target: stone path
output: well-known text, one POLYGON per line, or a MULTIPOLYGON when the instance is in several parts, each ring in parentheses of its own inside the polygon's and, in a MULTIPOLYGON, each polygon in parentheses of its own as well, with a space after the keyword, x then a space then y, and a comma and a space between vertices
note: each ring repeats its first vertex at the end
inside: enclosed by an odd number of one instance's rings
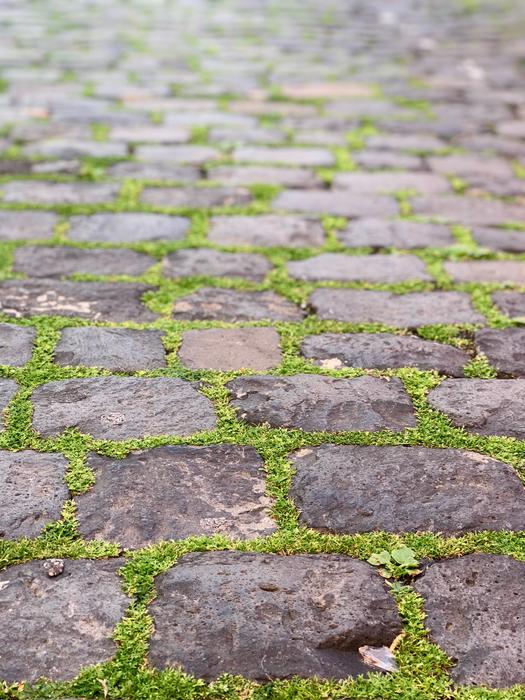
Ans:
POLYGON ((525 3, 500 0, 397 1, 363 0, 190 0, 20 3, 15 0, 0 5, 0 698, 155 698, 447 700, 519 700, 525 690, 525 3), (398 669, 388 673, 369 662, 375 647, 391 647, 398 669))

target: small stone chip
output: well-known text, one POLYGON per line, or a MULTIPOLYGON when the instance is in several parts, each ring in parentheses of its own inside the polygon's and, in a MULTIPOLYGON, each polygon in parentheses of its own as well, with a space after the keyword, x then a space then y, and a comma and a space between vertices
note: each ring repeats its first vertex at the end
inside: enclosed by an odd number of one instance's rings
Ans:
POLYGON ((65 565, 64 560, 60 559, 52 559, 44 562, 43 567, 46 570, 48 577, 52 578, 56 577, 60 575, 64 572, 65 565))

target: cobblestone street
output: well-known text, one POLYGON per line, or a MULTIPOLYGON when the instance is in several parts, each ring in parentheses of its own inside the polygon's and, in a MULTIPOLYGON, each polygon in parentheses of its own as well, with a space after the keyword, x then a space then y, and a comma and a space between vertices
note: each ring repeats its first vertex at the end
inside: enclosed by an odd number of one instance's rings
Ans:
POLYGON ((525 0, 128 0, 0 0, 0 421, 0 699, 24 700, 525 700, 525 0))

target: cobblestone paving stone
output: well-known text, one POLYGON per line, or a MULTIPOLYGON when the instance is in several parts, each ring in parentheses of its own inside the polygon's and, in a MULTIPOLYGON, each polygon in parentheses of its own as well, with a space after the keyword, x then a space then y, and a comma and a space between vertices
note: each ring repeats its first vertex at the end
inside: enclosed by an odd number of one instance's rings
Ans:
POLYGON ((82 699, 169 700, 521 700, 525 693, 524 630, 525 492, 525 3, 521 0, 448 0, 437 2, 362 0, 168 0, 11 2, 0 2, 0 698, 10 700, 82 699), (368 647, 391 646, 399 670, 388 673, 371 664, 368 647))

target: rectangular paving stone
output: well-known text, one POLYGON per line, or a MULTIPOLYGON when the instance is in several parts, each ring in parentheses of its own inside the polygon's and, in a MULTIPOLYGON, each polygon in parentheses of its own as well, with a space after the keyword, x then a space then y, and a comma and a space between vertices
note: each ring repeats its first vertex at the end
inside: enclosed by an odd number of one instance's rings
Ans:
POLYGON ((47 454, 26 450, 17 452, 0 451, 0 538, 16 539, 24 537, 29 538, 37 537, 47 524, 60 519, 62 509, 69 496, 69 492, 64 480, 67 467, 67 460, 61 454, 47 454))
POLYGON ((188 296, 181 297, 175 301, 172 315, 174 319, 185 320, 204 320, 243 321, 268 320, 293 322, 302 320, 304 313, 298 306, 271 291, 245 292, 229 289, 209 287, 203 287, 188 296))
POLYGON ((381 248, 392 247, 402 249, 409 249, 429 247, 447 247, 455 244, 456 240, 447 226, 436 224, 429 224, 403 220, 386 220, 371 218, 363 218, 350 222, 347 228, 337 234, 339 239, 348 248, 365 247, 381 248))
POLYGON ((385 134, 372 135, 366 141, 367 147, 374 149, 400 151, 409 151, 429 153, 446 149, 448 146, 447 142, 434 136, 427 134, 385 134))
POLYGON ((207 552, 184 555, 174 567, 156 579, 157 597, 151 607, 155 630, 150 647, 149 662, 157 668, 180 667, 186 672, 209 681, 225 673, 238 674, 257 681, 267 682, 273 678, 310 677, 341 679, 369 671, 356 650, 364 642, 374 646, 389 645, 401 629, 401 622, 392 598, 377 573, 366 563, 340 555, 302 555, 284 556, 246 552, 207 552))
POLYGON ((196 167, 171 165, 168 163, 148 163, 127 161, 114 164, 107 169, 106 173, 108 177, 119 179, 158 180, 162 181, 185 182, 193 182, 199 180, 200 176, 200 170, 196 167))
POLYGON ((523 510, 525 506, 525 491, 520 480, 511 467, 497 460, 472 452, 453 449, 430 449, 422 447, 333 445, 322 446, 302 449, 290 455, 295 474, 290 494, 301 515, 303 525, 325 532, 342 533, 359 533, 376 531, 399 532, 430 531, 453 535, 486 530, 521 530, 523 526, 523 510), (387 478, 389 487, 377 488, 387 478))
POLYGON ((35 328, 24 326, 19 326, 8 323, 0 323, 0 365, 4 365, 20 367, 26 364, 31 358, 36 332, 35 328))
POLYGON ((138 161, 158 163, 168 163, 174 165, 193 165, 200 166, 210 161, 217 161, 222 158, 222 154, 220 150, 209 146, 199 145, 142 145, 136 148, 135 156, 138 161))
POLYGON ((190 129, 180 126, 148 125, 128 126, 114 126, 109 133, 110 139, 130 143, 164 143, 168 144, 189 142, 190 136, 190 129))
POLYGON ((178 188, 154 187, 156 188, 146 188, 141 195, 141 199, 144 203, 162 207, 204 207, 239 206, 249 203, 253 198, 249 190, 244 188, 222 187, 178 188))
POLYGON ((500 435, 521 439, 525 438, 525 424, 522 418, 525 408, 525 379, 447 379, 429 393, 428 398, 430 404, 447 415, 455 426, 464 427, 467 431, 483 435, 500 435))
POLYGON ((287 267, 289 276, 294 279, 313 281, 325 280, 330 281, 365 281, 374 283, 385 282, 392 283, 409 280, 429 280, 433 279, 428 275, 424 262, 414 255, 373 255, 355 256, 336 253, 325 253, 314 257, 303 260, 288 262, 287 267))
POLYGON ((518 292, 503 291, 494 293, 492 296, 494 303, 501 312, 514 320, 525 318, 525 294, 518 292))
POLYGON ((211 536, 219 534, 236 539, 246 539, 271 534, 277 526, 268 513, 273 501, 265 495, 264 463, 258 453, 251 447, 234 445, 212 445, 204 447, 182 446, 166 446, 132 453, 124 459, 116 459, 95 455, 89 457, 87 464, 95 472, 96 482, 90 491, 76 498, 80 532, 85 539, 115 541, 125 548, 138 548, 166 540, 179 540, 194 536, 211 536))
POLYGON ((363 150, 352 153, 352 158, 358 165, 366 170, 376 170, 393 169, 418 171, 423 169, 423 161, 419 156, 407 154, 379 150, 375 151, 371 150, 363 150))
POLYGON ((78 273, 96 275, 117 275, 140 276, 158 261, 147 255, 130 250, 120 249, 86 249, 71 247, 58 247, 28 246, 17 248, 14 255, 13 271, 25 274, 30 277, 41 277, 46 278, 66 276, 78 273))
POLYGON ((116 654, 117 647, 112 637, 117 623, 121 621, 131 600, 122 592, 121 580, 116 572, 125 562, 121 559, 95 561, 62 559, 64 568, 62 575, 51 577, 47 574, 51 561, 34 561, 10 567, 1 573, 0 605, 2 609, 2 623, 0 627, 0 647, 10 652, 0 654, 0 677, 11 683, 34 682, 42 676, 57 681, 72 680, 84 667, 108 661, 116 654))
POLYGON ((236 186, 243 186, 255 184, 266 184, 279 185, 290 188, 314 188, 321 185, 321 181, 314 172, 303 168, 295 168, 243 165, 245 166, 221 166, 209 168, 208 179, 220 182, 225 185, 236 186))
POLYGON ((431 217, 437 217, 441 219, 468 225, 494 225, 512 222, 525 222, 525 205, 512 204, 493 199, 489 200, 476 197, 447 195, 449 196, 434 196, 415 198, 411 203, 413 213, 431 217))
POLYGON ((319 166, 330 166, 335 165, 335 159, 332 153, 328 150, 320 148, 301 148, 297 147, 291 148, 271 148, 259 146, 237 148, 233 154, 233 159, 237 162, 241 162, 271 164, 279 164, 287 166, 304 166, 308 167, 319 166))
POLYGON ((319 214, 328 214, 345 217, 368 217, 372 216, 385 217, 398 215, 398 206, 394 199, 380 196, 357 194, 342 191, 308 190, 285 190, 273 201, 273 208, 276 209, 319 214))
POLYGON ((282 359, 279 336, 276 330, 271 328, 244 328, 188 330, 184 333, 179 355, 180 360, 183 365, 192 369, 211 369, 225 371, 236 371, 242 369, 264 370, 274 368, 280 364, 282 359))
POLYGON ((388 172, 344 172, 336 174, 333 181, 333 189, 343 189, 352 192, 362 192, 366 194, 377 194, 400 191, 413 190, 423 194, 441 194, 451 191, 451 187, 447 179, 433 173, 421 172, 411 172, 392 171, 388 172))
POLYGON ((0 211, 0 240, 43 239, 50 239, 53 235, 54 229, 60 219, 57 215, 51 212, 29 211, 0 211))
POLYGON ((240 419, 252 425, 268 425, 272 427, 298 428, 307 431, 373 431, 386 429, 399 431, 416 425, 414 411, 410 400, 400 380, 396 378, 388 380, 367 376, 350 379, 340 379, 318 375, 299 374, 292 376, 253 376, 234 379, 227 384, 233 406, 237 411, 240 419))
POLYGON ((421 326, 437 324, 467 324, 484 323, 484 318, 473 309, 469 295, 459 292, 416 292, 399 295, 384 291, 345 289, 320 288, 314 291, 310 297, 309 304, 320 319, 335 320, 354 323, 382 323, 389 326, 404 328, 416 328, 421 326))
POLYGON ((12 181, 1 184, 0 192, 5 202, 22 202, 36 204, 92 204, 113 202, 119 191, 118 185, 110 184, 76 183, 60 183, 29 180, 25 181, 12 181))
POLYGON ((483 175, 505 178, 512 178, 513 174, 513 170, 510 164, 502 158, 494 157, 490 158, 467 154, 453 154, 455 155, 439 156, 427 158, 427 162, 431 170, 438 173, 446 175, 452 175, 467 179, 472 174, 476 176, 483 175))
POLYGON ((212 218, 208 239, 213 242, 226 246, 288 247, 317 247, 323 245, 325 237, 323 226, 318 221, 292 216, 263 215, 261 216, 217 216, 212 218))
POLYGON ((142 297, 153 288, 142 284, 124 283, 78 282, 42 280, 10 280, 0 283, 0 311, 15 318, 30 317, 34 315, 60 316, 85 318, 93 320, 119 322, 132 321, 143 323, 154 321, 158 317, 143 304, 142 297))
POLYGON ((198 392, 191 383, 176 378, 112 377, 99 377, 54 381, 38 386, 31 396, 34 408, 33 428, 43 436, 55 436, 72 427, 98 439, 121 440, 158 435, 187 435, 215 428, 216 418, 211 401, 198 392))
POLYGON ((14 397, 18 390, 18 385, 16 381, 11 379, 6 379, 0 378, 0 429, 5 428, 5 410, 13 397, 14 397))
POLYGON ((54 355, 55 363, 62 366, 79 366, 100 367, 117 372, 132 372, 166 367, 166 352, 162 342, 163 332, 155 330, 139 330, 123 328, 91 327, 63 328, 54 355))
POLYGON ((28 156, 32 157, 36 156, 50 158, 81 158, 85 157, 98 158, 126 158, 128 155, 128 149, 126 143, 119 143, 115 141, 95 141, 55 138, 28 144, 23 147, 23 153, 28 156))
POLYGON ((138 213, 120 213, 96 214, 88 216, 73 216, 70 220, 69 238, 74 241, 85 242, 129 243, 143 241, 159 241, 163 240, 176 241, 184 238, 190 227, 190 222, 187 218, 160 214, 136 212, 138 213))
POLYGON ((435 370, 443 374, 460 377, 464 376, 464 366, 472 359, 465 351, 446 344, 422 339, 414 336, 382 333, 322 333, 324 334, 306 336, 301 346, 301 353, 319 366, 332 369, 343 367, 355 367, 384 369, 408 367, 415 367, 422 370, 435 370))
POLYGON ((164 263, 164 274, 168 277, 174 278, 189 277, 239 277, 261 282, 272 268, 271 262, 262 255, 245 253, 228 253, 208 248, 188 248, 179 250, 167 256, 164 263))
POLYGON ((487 358, 492 366, 500 373, 511 376, 520 377, 525 377, 525 328, 506 328, 502 329, 484 328, 475 333, 475 344, 477 351, 483 353, 487 358))
POLYGON ((468 686, 487 686, 491 688, 504 688, 525 683, 523 660, 525 653, 525 633, 521 618, 525 605, 525 590, 523 584, 525 576, 525 562, 516 560, 511 557, 485 554, 471 554, 461 557, 432 563, 415 583, 416 590, 423 597, 426 620, 432 641, 440 646, 455 663, 450 672, 455 683, 468 686))
POLYGON ((498 283, 510 282, 521 285, 525 284, 525 262, 509 260, 470 260, 468 261, 445 261, 444 266, 445 272, 450 275, 455 282, 475 282, 498 283))
POLYGON ((494 250, 516 253, 521 253, 525 252, 525 232, 521 231, 510 231, 502 229, 481 227, 474 227, 472 230, 472 236, 479 245, 494 250))

